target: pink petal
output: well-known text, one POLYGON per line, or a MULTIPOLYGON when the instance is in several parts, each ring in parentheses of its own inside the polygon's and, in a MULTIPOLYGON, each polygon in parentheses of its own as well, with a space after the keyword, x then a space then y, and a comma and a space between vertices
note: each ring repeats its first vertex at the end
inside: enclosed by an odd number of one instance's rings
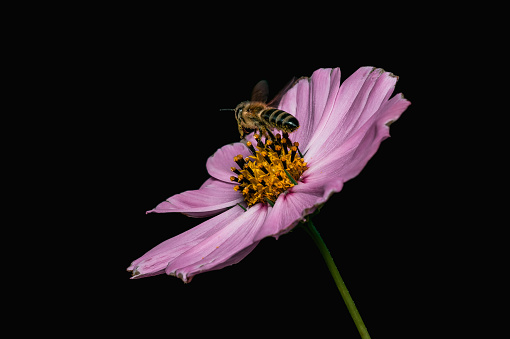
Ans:
POLYGON ((313 118, 309 113, 309 82, 307 78, 302 78, 285 94, 280 103, 279 108, 293 115, 298 119, 300 126, 297 130, 290 135, 291 140, 294 141, 299 140, 301 145, 305 145, 311 135, 313 126, 313 118))
POLYGON ((335 100, 332 110, 325 112, 312 138, 307 151, 307 161, 320 159, 339 147, 343 142, 353 134, 362 126, 376 113, 383 103, 387 101, 394 89, 397 79, 393 74, 381 70, 370 67, 362 67, 352 75, 342 84, 335 100))
POLYGON ((326 180, 318 180, 304 176, 302 178, 303 182, 300 182, 284 194, 281 194, 277 199, 274 206, 270 211, 264 224, 260 229, 255 239, 259 241, 264 238, 269 236, 273 236, 277 238, 282 234, 289 232, 291 230, 308 215, 314 212, 316 208, 326 202, 332 194, 341 190, 343 186, 343 181, 339 178, 329 178, 326 180))
MULTIPOLYGON (((308 87, 302 80, 282 98, 281 109, 295 110, 299 122, 304 121, 305 130, 315 130, 308 145, 303 148, 306 152, 305 157, 310 167, 304 174, 297 185, 284 194, 280 195, 255 239, 259 240, 268 236, 278 236, 289 231, 328 199, 330 195, 341 190, 344 182, 357 175, 376 151, 381 141, 389 136, 389 128, 386 124, 397 119, 410 103, 399 95, 388 101, 397 80, 392 74, 364 66, 346 80, 339 89, 335 90, 340 82, 340 70, 317 70, 312 76, 308 87), (309 104, 309 117, 299 115, 305 113, 305 103, 309 104)), ((302 138, 308 136, 307 131, 298 138, 293 138, 302 144, 302 138)))
POLYGON ((243 215, 244 210, 236 206, 231 209, 219 215, 204 222, 193 228, 170 239, 165 241, 152 249, 135 261, 128 267, 128 271, 133 271, 134 275, 133 278, 139 278, 151 276, 164 273, 165 268, 177 257, 218 232, 229 225, 230 222, 243 215))
POLYGON ((314 72, 310 78, 303 78, 298 81, 296 85, 285 94, 280 103, 279 108, 293 114, 297 118, 300 123, 300 128, 291 135, 291 141, 299 141, 301 149, 305 150, 311 138, 322 119, 324 112, 328 112, 332 109, 340 84, 340 68, 332 69, 319 69, 314 72))
POLYGON ((232 182, 227 183, 213 178, 209 178, 200 189, 187 191, 173 196, 161 203, 155 208, 146 213, 152 212, 159 213, 179 212, 192 217, 202 217, 211 216, 219 213, 236 204, 245 201, 241 193, 234 191, 232 182))
POLYGON ((356 176, 361 171, 368 161, 376 152, 381 142, 389 136, 389 128, 388 123, 397 120, 400 116, 410 104, 401 94, 397 94, 395 97, 381 105, 377 111, 359 128, 353 128, 357 131, 349 134, 348 138, 334 150, 318 160, 314 159, 310 160, 308 164, 310 168, 304 173, 308 176, 312 177, 316 180, 326 180, 329 178, 341 178, 344 182, 356 176))
POLYGON ((185 282, 189 282, 193 276, 199 273, 219 269, 238 262, 254 249, 258 242, 254 239, 259 229, 264 223, 267 213, 267 206, 263 204, 257 204, 252 207, 246 212, 231 219, 216 232, 215 232, 180 255, 171 262, 165 270, 167 274, 176 276, 180 278, 185 282))
POLYGON ((237 164, 235 163, 233 159, 236 155, 241 154, 245 157, 252 155, 248 149, 244 144, 240 143, 235 143, 233 144, 226 145, 216 151, 207 161, 206 166, 209 174, 213 177, 224 182, 231 183, 230 178, 233 174, 230 169, 232 167, 238 168, 237 164))

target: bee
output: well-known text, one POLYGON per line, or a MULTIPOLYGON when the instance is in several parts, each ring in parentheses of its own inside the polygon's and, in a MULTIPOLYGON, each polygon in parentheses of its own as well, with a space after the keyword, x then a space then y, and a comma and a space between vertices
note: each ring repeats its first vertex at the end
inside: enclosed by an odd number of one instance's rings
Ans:
POLYGON ((275 129, 288 133, 292 132, 299 128, 299 122, 294 116, 282 110, 276 108, 283 95, 290 88, 295 84, 295 78, 272 100, 266 104, 269 91, 267 82, 264 79, 256 84, 252 92, 251 100, 242 102, 234 109, 235 114, 241 139, 252 132, 257 130, 267 138, 275 139, 272 131, 275 129))

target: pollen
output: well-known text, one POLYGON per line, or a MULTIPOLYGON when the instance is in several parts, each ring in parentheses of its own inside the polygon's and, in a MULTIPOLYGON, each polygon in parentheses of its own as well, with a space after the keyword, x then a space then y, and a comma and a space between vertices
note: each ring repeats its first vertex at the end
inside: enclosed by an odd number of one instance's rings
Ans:
POLYGON ((307 164, 298 149, 299 143, 292 144, 286 134, 283 139, 278 133, 275 139, 267 139, 264 144, 259 135, 253 135, 258 143, 255 147, 250 141, 246 144, 252 155, 243 159, 242 155, 235 156, 233 160, 239 168, 231 167, 231 171, 239 176, 230 178, 231 182, 239 183, 234 188, 234 190, 242 193, 248 207, 261 203, 273 205, 277 201, 278 196, 297 184, 304 171, 308 169, 307 164))

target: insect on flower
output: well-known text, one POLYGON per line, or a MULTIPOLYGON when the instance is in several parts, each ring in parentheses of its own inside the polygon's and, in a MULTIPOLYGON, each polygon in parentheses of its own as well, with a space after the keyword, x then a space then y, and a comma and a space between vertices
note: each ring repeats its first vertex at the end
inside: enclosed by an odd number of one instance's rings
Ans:
POLYGON ((258 130, 266 139, 270 137, 274 141, 275 137, 272 133, 273 129, 277 129, 286 133, 290 133, 299 128, 299 122, 294 116, 273 106, 277 106, 282 96, 294 83, 294 78, 276 97, 267 104, 266 103, 269 92, 267 82, 263 80, 257 83, 253 90, 251 100, 242 102, 234 109, 240 135, 241 139, 252 132, 258 130))
POLYGON ((357 176, 377 150, 381 142, 389 136, 389 125, 400 117, 410 104, 401 93, 391 97, 398 78, 391 73, 371 67, 362 67, 340 84, 340 68, 316 70, 310 78, 300 78, 284 90, 276 108, 273 101, 266 105, 267 89, 266 84, 256 85, 252 101, 239 104, 235 110, 240 133, 246 141, 222 146, 205 162, 210 178, 197 190, 186 191, 169 198, 147 213, 179 212, 194 217, 212 217, 193 228, 161 243, 133 262, 128 269, 136 279, 164 273, 175 276, 188 283, 198 273, 219 269, 237 263, 252 251, 262 239, 272 236, 276 238, 288 232, 327 201, 332 194, 341 190, 345 182, 357 176), (283 132, 275 135, 271 132, 273 127, 283 132), (300 128, 288 127, 292 123, 300 128))

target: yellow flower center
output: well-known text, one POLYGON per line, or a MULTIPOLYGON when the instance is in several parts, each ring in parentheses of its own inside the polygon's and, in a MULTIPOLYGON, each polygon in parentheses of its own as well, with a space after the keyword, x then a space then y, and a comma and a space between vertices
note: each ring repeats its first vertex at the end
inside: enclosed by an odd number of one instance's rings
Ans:
POLYGON ((273 140, 269 139, 264 144, 261 140, 260 136, 256 134, 254 136, 257 142, 257 151, 251 142, 247 142, 247 146, 253 155, 245 158, 241 155, 234 156, 234 160, 240 168, 231 167, 232 172, 237 173, 237 177, 233 176, 229 179, 240 183, 234 187, 234 190, 242 192, 247 205, 250 206, 260 202, 274 205, 279 195, 295 185, 303 173, 308 168, 306 163, 298 150, 299 142, 291 143, 286 132, 283 139, 278 133, 273 140))

